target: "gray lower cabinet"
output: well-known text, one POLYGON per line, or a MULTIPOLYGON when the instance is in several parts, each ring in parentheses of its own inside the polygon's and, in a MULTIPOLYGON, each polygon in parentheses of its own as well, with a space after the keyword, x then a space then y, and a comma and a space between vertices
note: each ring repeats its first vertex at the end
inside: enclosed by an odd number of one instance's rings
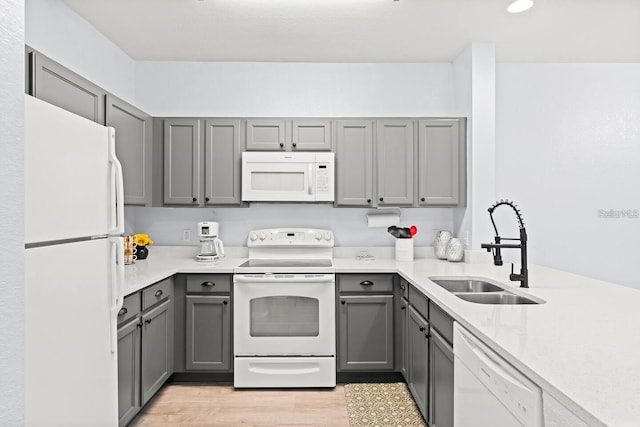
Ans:
POLYGON ((119 426, 125 426, 138 414, 140 410, 162 386, 173 372, 173 340, 172 279, 168 278, 125 297, 122 308, 118 314, 118 384, 119 426))
POLYGON ((200 196, 201 166, 201 120, 195 119, 176 118, 176 119, 164 119, 164 205, 198 205, 200 196))
POLYGON ((364 295, 350 296, 340 295, 338 327, 339 339, 339 369, 343 371, 352 370, 364 371, 379 370, 392 370, 394 366, 394 348, 393 295, 364 295))
POLYGON ((141 382, 142 404, 146 404, 161 387, 173 372, 173 324, 171 308, 171 299, 167 300, 142 314, 141 374, 141 382))
POLYGON ((426 119, 419 120, 418 139, 418 206, 452 206, 459 205, 466 185, 465 144, 466 123, 464 119, 426 119))
POLYGON ((229 371, 231 367, 231 311, 230 296, 196 295, 186 295, 186 370, 229 371))
POLYGON ((374 136, 372 120, 340 120, 335 122, 335 138, 336 160, 335 170, 336 176, 336 206, 372 206, 374 186, 373 179, 373 150, 374 136))
POLYGON ((383 206, 412 205, 414 201, 414 121, 409 119, 388 119, 376 121, 376 162, 377 204, 383 206))
POLYGON ((409 302, 404 298, 400 298, 399 306, 400 310, 399 317, 399 336, 397 340, 399 347, 400 360, 399 361, 399 370, 405 380, 408 381, 408 358, 409 354, 408 347, 408 326, 409 306, 409 302))
POLYGON ((240 119, 206 119, 205 124, 205 144, 204 203, 216 205, 232 205, 241 203, 241 123, 240 119))
POLYGON ((429 362, 431 375, 429 420, 430 426, 445 427, 453 427, 454 375, 453 330, 453 318, 446 313, 437 305, 433 301, 429 301, 430 340, 429 345, 430 358, 429 362))
POLYGON ((413 306, 409 306, 409 310, 407 326, 408 353, 407 362, 408 379, 407 383, 410 391, 420 411, 425 419, 428 419, 429 391, 430 372, 428 363, 429 359, 429 324, 413 306))
POLYGON ((124 182, 124 203, 132 205, 151 205, 152 177, 152 118, 147 114, 118 98, 111 95, 106 95, 106 113, 105 124, 115 128, 116 154, 122 165, 124 182))
POLYGON ((135 316, 133 319, 118 328, 118 417, 120 426, 125 426, 130 422, 141 409, 140 380, 140 368, 141 360, 140 356, 141 346, 141 321, 139 316, 135 316))
POLYGON ((28 85, 31 95, 100 124, 104 124, 105 114, 105 91, 96 85, 38 52, 32 50, 27 53, 28 57, 29 73, 28 77, 30 81, 28 85))
POLYGON ((453 427, 454 381, 454 356, 452 343, 447 342, 432 326, 430 334, 429 348, 430 358, 430 401, 429 418, 431 427, 453 427))

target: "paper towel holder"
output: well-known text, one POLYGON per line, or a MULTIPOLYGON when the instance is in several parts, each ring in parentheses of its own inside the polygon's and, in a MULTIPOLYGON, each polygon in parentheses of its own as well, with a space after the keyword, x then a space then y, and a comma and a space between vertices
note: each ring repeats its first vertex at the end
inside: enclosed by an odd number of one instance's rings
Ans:
POLYGON ((397 207, 386 207, 382 208, 377 208, 375 211, 367 213, 367 223, 369 228, 385 228, 394 225, 396 226, 400 224, 401 209, 397 207))

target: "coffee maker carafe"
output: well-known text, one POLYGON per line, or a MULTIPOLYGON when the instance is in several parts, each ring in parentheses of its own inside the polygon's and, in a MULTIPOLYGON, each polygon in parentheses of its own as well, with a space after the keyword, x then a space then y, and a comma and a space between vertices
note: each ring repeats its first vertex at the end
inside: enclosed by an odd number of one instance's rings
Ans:
POLYGON ((207 221, 198 223, 198 233, 200 241, 200 249, 195 259, 200 262, 210 262, 218 260, 224 257, 224 248, 222 242, 218 237, 219 233, 219 224, 216 222, 210 222, 207 221))

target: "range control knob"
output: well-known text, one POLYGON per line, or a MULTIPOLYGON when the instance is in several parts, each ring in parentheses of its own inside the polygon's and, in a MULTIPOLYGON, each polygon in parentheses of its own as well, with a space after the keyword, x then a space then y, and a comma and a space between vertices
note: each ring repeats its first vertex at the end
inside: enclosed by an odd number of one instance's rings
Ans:
POLYGON ((250 236, 251 241, 255 241, 259 238, 258 237, 257 233, 251 233, 250 236))
POLYGON ((319 241, 322 239, 322 234, 319 232, 318 231, 315 235, 315 239, 319 241))
POLYGON ((328 241, 330 241, 332 237, 330 232, 325 232, 324 235, 324 239, 328 241))
POLYGON ((261 241, 265 240, 267 236, 266 237, 266 233, 262 232, 259 235, 259 237, 261 241))

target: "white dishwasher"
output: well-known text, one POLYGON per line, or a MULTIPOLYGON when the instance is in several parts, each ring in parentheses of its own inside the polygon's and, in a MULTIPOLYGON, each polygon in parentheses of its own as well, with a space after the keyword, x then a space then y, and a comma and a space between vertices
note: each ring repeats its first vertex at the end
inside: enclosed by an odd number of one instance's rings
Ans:
POLYGON ((454 427, 543 427, 542 404, 542 394, 541 389, 457 323, 454 323, 454 427))

